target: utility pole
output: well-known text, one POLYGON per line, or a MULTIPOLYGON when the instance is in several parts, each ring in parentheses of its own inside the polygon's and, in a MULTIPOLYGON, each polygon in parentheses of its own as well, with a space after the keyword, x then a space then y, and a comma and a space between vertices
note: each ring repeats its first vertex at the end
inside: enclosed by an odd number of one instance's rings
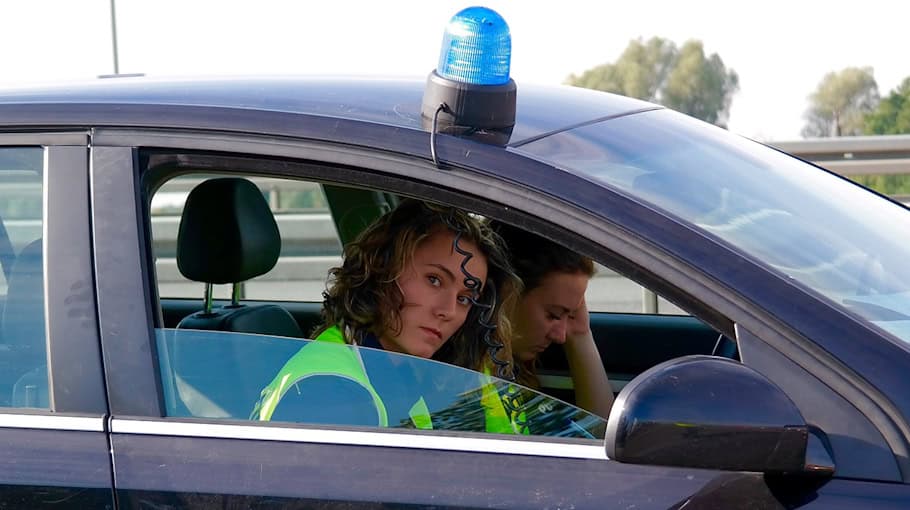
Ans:
POLYGON ((116 19, 115 4, 115 0, 110 0, 111 29, 112 35, 113 63, 114 75, 119 75, 119 64, 117 40, 116 19))

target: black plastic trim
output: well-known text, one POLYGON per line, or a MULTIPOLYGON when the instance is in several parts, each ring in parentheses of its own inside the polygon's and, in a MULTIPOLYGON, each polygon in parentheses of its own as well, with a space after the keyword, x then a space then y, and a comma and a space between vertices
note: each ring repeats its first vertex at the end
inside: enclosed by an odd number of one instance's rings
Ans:
MULTIPOLYGON (((526 225, 612 265, 614 269, 657 290, 672 299, 727 335, 732 320, 762 333, 762 339, 783 351, 798 346, 813 357, 801 364, 829 386, 848 384, 864 391, 850 394, 857 408, 879 408, 889 419, 875 421, 900 457, 906 449, 907 423, 900 409, 910 409, 910 396, 899 395, 892 383, 905 374, 906 352, 886 341, 867 346, 860 340, 880 333, 766 269, 726 245, 670 217, 655 208, 580 177, 499 148, 448 137, 439 138, 439 156, 454 170, 442 173, 429 164, 428 145, 418 148, 418 158, 401 157, 429 138, 425 133, 401 131, 391 137, 388 128, 375 149, 361 148, 374 142, 375 126, 354 126, 345 134, 359 146, 251 135, 241 137, 211 132, 115 130, 110 128, 100 133, 107 144, 176 148, 172 152, 202 150, 262 155, 245 158, 263 163, 276 158, 332 162, 336 167, 319 164, 303 164, 297 172, 302 177, 381 188, 396 184, 398 193, 454 203, 481 213, 526 225), (872 369, 870 347, 877 352, 901 350, 901 356, 890 355, 895 368, 883 371, 880 362, 872 369), (841 356, 845 364, 855 365, 868 381, 857 377, 856 371, 839 371, 830 354, 841 356), (873 381, 886 382, 886 388, 879 389, 873 381), (548 218, 560 225, 548 224, 537 218, 548 218), (558 188, 551 187, 554 178, 561 180, 558 188)), ((287 167, 281 172, 296 173, 287 167)))
POLYGON ((154 338, 151 302, 147 276, 148 268, 144 248, 140 245, 146 237, 140 218, 141 202, 137 184, 135 151, 129 148, 113 147, 92 147, 91 186, 93 214, 93 236, 101 338, 111 413, 125 415, 163 416, 163 410, 159 397, 161 389, 154 338))
POLYGON ((88 172, 88 148, 84 146, 49 146, 47 150, 44 257, 46 274, 48 355, 51 390, 51 408, 58 412, 79 412, 105 414, 107 410, 95 311, 96 305, 90 243, 88 172))

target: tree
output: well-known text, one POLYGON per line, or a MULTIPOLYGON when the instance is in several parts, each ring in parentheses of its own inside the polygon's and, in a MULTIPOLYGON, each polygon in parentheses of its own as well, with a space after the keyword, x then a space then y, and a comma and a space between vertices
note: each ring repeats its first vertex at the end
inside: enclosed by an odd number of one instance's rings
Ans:
POLYGON ((810 106, 805 115, 807 122, 801 133, 805 137, 819 137, 859 135, 863 133, 865 116, 875 108, 879 100, 878 88, 874 78, 872 68, 868 67, 861 68, 850 67, 837 72, 829 72, 824 76, 815 92, 809 96, 810 106))
POLYGON ((632 40, 616 62, 597 66, 584 72, 580 76, 572 75, 566 81, 572 85, 615 93, 659 103, 705 121, 721 125, 726 122, 733 94, 738 90, 738 76, 732 69, 728 71, 720 57, 715 53, 706 58, 702 43, 696 40, 687 41, 680 49, 672 42, 656 36, 645 42, 641 39, 632 40))
POLYGON ((868 135, 899 134, 910 134, 910 77, 908 77, 884 99, 880 102, 875 110, 864 117, 864 133, 868 135))

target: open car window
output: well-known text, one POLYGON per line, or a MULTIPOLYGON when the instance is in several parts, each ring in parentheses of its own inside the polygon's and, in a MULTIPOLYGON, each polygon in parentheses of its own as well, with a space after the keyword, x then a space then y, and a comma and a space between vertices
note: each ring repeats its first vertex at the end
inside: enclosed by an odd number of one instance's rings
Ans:
POLYGON ((156 334, 167 416, 259 420, 263 399, 286 363, 302 349, 319 348, 321 357, 341 358, 361 365, 371 387, 379 397, 385 416, 377 411, 376 399, 362 384, 335 371, 320 373, 318 368, 287 382, 285 391, 281 396, 270 420, 301 423, 484 432, 501 432, 562 437, 603 438, 605 420, 564 402, 516 384, 448 364, 380 350, 326 342, 218 331, 159 329, 156 334), (499 399, 515 427, 512 431, 493 430, 488 426, 490 399, 499 399), (423 414, 429 414, 431 424, 421 422, 423 414), (421 400, 426 408, 422 411, 414 409, 421 400))
MULTIPOLYGON (((267 274, 248 282, 240 283, 242 295, 247 299, 320 301, 328 269, 341 261, 341 243, 327 205, 327 200, 321 185, 311 181, 255 176, 245 176, 255 184, 265 198, 274 216, 282 238, 281 255, 275 267, 267 274)), ((156 190, 149 209, 157 274, 159 295, 163 298, 198 298, 202 292, 200 284, 187 279, 179 272, 176 256, 179 225, 189 191, 202 182, 218 176, 213 174, 192 173, 173 177, 156 190)), ((216 286, 213 290, 215 298, 231 298, 231 286, 216 286)))

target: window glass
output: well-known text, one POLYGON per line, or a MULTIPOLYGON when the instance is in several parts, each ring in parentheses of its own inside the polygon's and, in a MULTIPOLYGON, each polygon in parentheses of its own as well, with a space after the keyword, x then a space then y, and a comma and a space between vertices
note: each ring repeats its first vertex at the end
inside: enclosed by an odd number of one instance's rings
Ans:
POLYGON ((160 329, 156 331, 166 410, 168 416, 282 421, 286 422, 503 433, 592 438, 603 437, 606 421, 573 406, 526 388, 476 372, 443 363, 385 351, 328 342, 214 331, 160 329))
POLYGON ((46 366, 46 338, 45 334, 42 233, 43 229, 43 148, 0 148, 0 242, 0 260, 2 279, 0 287, 0 406, 48 408, 48 382, 46 366))
POLYGON ((586 301, 589 311, 594 312, 625 313, 639 313, 673 315, 688 315, 685 311, 655 293, 631 280, 609 269, 598 264, 596 268, 596 273, 590 281, 586 294, 586 301))
POLYGON ((719 129, 706 129, 697 121, 674 112, 661 110, 623 117, 566 131, 520 147, 517 151, 544 160, 652 203, 687 223, 726 242, 778 272, 889 331, 906 342, 910 342, 910 267, 906 263, 910 252, 904 239, 910 227, 908 210, 840 177, 823 171, 787 155, 719 129))
MULTIPOLYGON (((261 190, 275 217, 282 239, 281 254, 275 267, 267 273, 241 284, 241 295, 248 299, 321 301, 328 269, 340 263, 341 245, 321 186, 316 183, 296 180, 259 177, 247 177, 261 190)), ((177 235, 185 202, 190 191, 201 182, 215 175, 191 174, 171 179, 158 189, 151 201, 151 220, 159 295, 163 298, 200 298, 203 294, 203 283, 187 280, 178 270, 176 258, 177 235)), ((226 299, 231 297, 232 285, 216 285, 213 290, 215 298, 226 299)))

